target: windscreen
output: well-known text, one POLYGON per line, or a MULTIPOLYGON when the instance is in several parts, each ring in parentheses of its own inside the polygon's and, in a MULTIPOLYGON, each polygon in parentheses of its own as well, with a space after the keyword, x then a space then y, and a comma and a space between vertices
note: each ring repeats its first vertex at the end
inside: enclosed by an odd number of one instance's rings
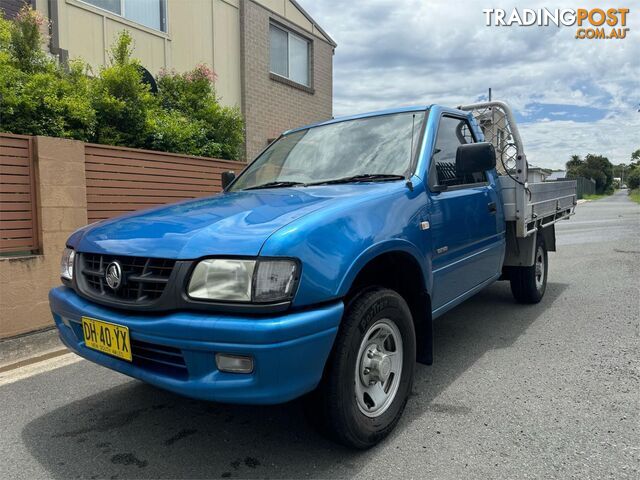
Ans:
POLYGON ((359 175, 405 175, 410 168, 412 157, 417 147, 420 133, 425 116, 424 111, 383 115, 344 121, 297 131, 284 136, 272 145, 253 163, 243 173, 231 187, 231 191, 257 187, 277 182, 290 182, 298 184, 319 183, 359 175))

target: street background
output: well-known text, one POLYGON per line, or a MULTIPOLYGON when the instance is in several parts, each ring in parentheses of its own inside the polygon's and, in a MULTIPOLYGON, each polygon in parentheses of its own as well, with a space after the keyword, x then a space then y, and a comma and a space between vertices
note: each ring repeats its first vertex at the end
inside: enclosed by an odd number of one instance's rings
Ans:
POLYGON ((542 303, 525 307, 514 303, 507 282, 499 282, 439 319, 435 327, 435 364, 430 367, 418 365, 413 392, 404 415, 394 433, 380 445, 366 452, 354 452, 328 442, 308 425, 300 401, 271 408, 222 405, 181 398, 69 355, 0 374, 0 453, 0 477, 20 479, 43 478, 245 478, 465 478, 639 478, 640 373, 639 368, 640 276, 640 207, 619 190, 614 196, 580 205, 570 221, 557 224, 558 252, 550 254, 549 284, 542 303))

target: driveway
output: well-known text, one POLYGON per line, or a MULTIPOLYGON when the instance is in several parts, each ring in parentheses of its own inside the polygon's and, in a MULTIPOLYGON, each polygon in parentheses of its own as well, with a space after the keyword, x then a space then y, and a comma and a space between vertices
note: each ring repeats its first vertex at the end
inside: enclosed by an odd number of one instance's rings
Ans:
POLYGON ((497 283, 436 321, 434 366, 417 366, 414 390, 404 416, 391 438, 368 452, 353 452, 325 440, 308 425, 300 401, 274 407, 229 406, 188 400, 143 384, 70 355, 49 361, 46 366, 15 373, 0 383, 0 477, 5 478, 253 478, 570 478, 638 478, 640 463, 640 377, 639 368, 640 274, 640 208, 622 193, 580 206, 572 219, 557 226, 558 252, 550 254, 549 286, 543 302, 533 306, 515 305, 506 282, 497 283))

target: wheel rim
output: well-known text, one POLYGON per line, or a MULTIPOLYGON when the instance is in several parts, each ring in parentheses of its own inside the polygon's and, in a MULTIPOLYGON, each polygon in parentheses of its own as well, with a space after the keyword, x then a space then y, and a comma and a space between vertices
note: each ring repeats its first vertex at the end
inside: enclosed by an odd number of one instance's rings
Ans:
POLYGON ((543 287, 544 283, 545 271, 545 265, 544 252, 542 247, 538 247, 536 252, 535 267, 535 278, 536 288, 540 291, 543 287))
POLYGON ((361 412, 368 417, 377 417, 383 414, 393 402, 397 393, 401 378, 403 359, 403 346, 400 332, 395 323, 389 319, 380 319, 369 328, 364 336, 359 349, 355 372, 355 393, 358 406, 361 412))

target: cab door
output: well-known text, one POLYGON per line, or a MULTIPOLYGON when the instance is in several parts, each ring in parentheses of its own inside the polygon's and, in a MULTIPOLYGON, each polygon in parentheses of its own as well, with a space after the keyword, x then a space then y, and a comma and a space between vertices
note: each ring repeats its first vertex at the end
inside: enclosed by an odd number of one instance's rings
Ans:
POLYGON ((429 167, 430 225, 432 240, 433 291, 432 302, 434 311, 443 308, 500 274, 504 252, 504 222, 502 218, 502 205, 499 198, 494 171, 478 172, 462 177, 457 174, 455 160, 458 146, 476 141, 466 117, 444 114, 439 119, 435 143, 429 167))

